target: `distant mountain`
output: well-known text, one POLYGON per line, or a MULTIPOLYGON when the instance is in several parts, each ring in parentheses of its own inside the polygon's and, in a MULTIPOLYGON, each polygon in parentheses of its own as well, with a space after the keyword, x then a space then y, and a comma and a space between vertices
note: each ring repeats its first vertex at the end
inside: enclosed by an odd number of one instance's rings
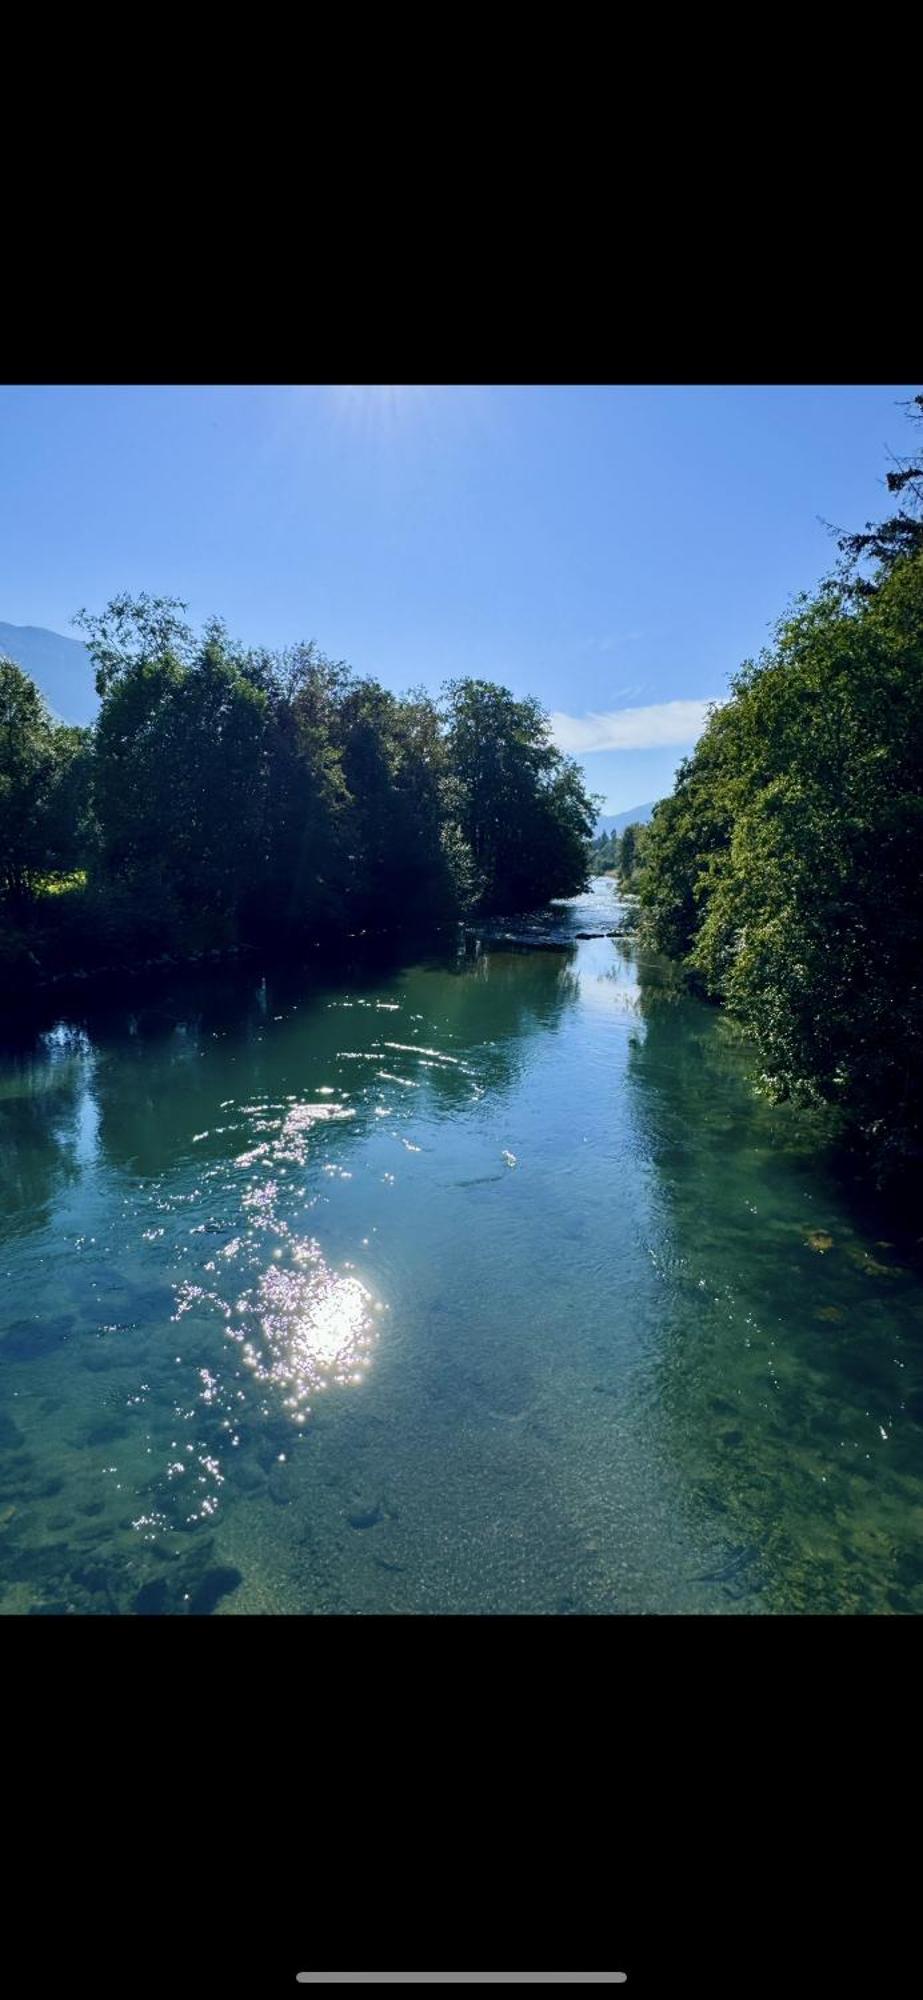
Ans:
POLYGON ((0 655, 11 658, 34 680, 55 716, 62 721, 84 725, 94 721, 99 707, 94 681, 94 669, 88 650, 82 643, 48 629, 29 626, 22 627, 0 622, 0 655))
POLYGON ((614 816, 601 815, 597 821, 597 835, 608 834, 614 831, 620 832, 629 824, 646 824, 650 820, 656 801, 635 807, 614 816))

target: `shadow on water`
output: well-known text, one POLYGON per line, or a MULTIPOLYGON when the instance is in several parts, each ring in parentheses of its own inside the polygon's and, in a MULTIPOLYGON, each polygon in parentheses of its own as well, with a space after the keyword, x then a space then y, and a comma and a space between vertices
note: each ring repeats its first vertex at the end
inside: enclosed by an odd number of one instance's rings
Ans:
MULTIPOLYGON (((0 1433, 0 1610, 203 1615, 236 1598, 245 1574, 214 1534, 233 1515, 244 1554, 279 1544, 279 1509, 299 1520, 282 1599, 257 1608, 356 1608, 313 1537, 292 1446, 321 1434, 311 1413, 324 1390, 337 1413, 329 1448, 337 1533, 343 1520, 350 1553, 393 1516, 379 1489, 353 1491, 347 1466, 358 1435, 341 1400, 365 1374, 379 1334, 381 1272, 397 1281, 414 1266, 414 1184, 395 1191, 396 1165, 423 1170, 438 1228, 442 1203, 473 1200, 508 1171, 497 1149, 481 1173, 480 1107, 496 1108, 517 1085, 531 1040, 554 1034, 576 993, 566 954, 527 956, 453 949, 406 971, 370 970, 310 982, 289 970, 248 978, 219 969, 178 978, 146 1002, 122 997, 45 1030, 5 1058, 0 1130, 7 1210, 14 1199, 19 1241, 0 1332, 4 1384, 0 1433), (440 1130, 469 1136, 442 1159, 440 1130), (358 1232, 368 1251, 357 1274, 358 1232)), ((374 1536, 374 1575, 382 1584, 405 1573, 374 1536)))
MULTIPOLYGON (((333 1088, 338 1100, 354 1102, 359 1081, 365 1103, 372 1083, 391 1082, 408 1054, 420 1073, 403 1081, 421 1086, 434 1110, 449 1117, 471 1097, 470 1071, 464 1060, 450 1060, 453 1046, 477 1049, 477 1088, 492 1094, 510 1088, 518 1073, 524 1041, 533 1033, 550 1030, 572 990, 557 961, 531 956, 512 968, 497 955, 485 955, 475 962, 437 959, 426 962, 428 1011, 439 1023, 439 1050, 434 1057, 412 1055, 416 1024, 402 1048, 388 1032, 390 1010, 406 1014, 407 976, 326 987, 307 996, 291 974, 259 980, 242 996, 229 986, 198 997, 195 1006, 134 1012, 111 1027, 100 1050, 93 1086, 99 1113, 99 1144, 111 1165, 144 1175, 161 1173, 188 1150, 190 1130, 213 1126, 215 1107, 234 1095, 243 1070, 247 1099, 272 1105, 308 1089, 333 1088)), ((226 1118, 204 1137, 202 1159, 238 1152, 234 1118, 226 1118)), ((348 1148, 366 1129, 361 1117, 338 1128, 337 1143, 348 1148)))
POLYGON ((821 1117, 765 1102, 753 1090, 756 1066, 752 1053, 718 1012, 682 995, 669 968, 650 961, 640 966, 642 1031, 635 1037, 627 1076, 654 1192, 650 1252, 661 1290, 665 1344, 658 1390, 660 1416, 671 1454, 727 1538, 727 1558, 717 1577, 732 1600, 762 1593, 768 1610, 837 1612, 923 1611, 923 1283, 888 1227, 884 1206, 844 1182, 836 1148, 821 1117))

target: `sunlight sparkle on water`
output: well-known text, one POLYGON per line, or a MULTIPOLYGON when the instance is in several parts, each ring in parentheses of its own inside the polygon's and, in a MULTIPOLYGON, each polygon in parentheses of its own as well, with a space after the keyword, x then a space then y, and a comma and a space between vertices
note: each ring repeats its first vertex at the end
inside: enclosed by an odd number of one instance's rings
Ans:
POLYGON ((243 1357, 259 1382, 283 1391, 286 1408, 302 1411, 313 1393, 334 1383, 343 1384, 360 1382, 378 1336, 372 1312, 380 1309, 360 1280, 329 1269, 317 1244, 308 1238, 294 1246, 292 1267, 270 1266, 260 1277, 253 1300, 241 1304, 258 1321, 259 1341, 244 1336, 243 1357))

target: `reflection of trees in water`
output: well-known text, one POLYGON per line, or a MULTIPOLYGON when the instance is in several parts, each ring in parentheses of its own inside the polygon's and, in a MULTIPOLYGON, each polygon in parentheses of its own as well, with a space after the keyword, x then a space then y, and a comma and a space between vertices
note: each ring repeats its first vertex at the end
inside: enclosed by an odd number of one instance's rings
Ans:
MULTIPOLYGON (((99 1143, 111 1165, 147 1176, 165 1174, 189 1149, 193 1134, 209 1133, 196 1153, 204 1161, 240 1152, 242 1106, 310 1097, 320 1089, 349 1092, 349 1103, 359 1111, 372 1092, 406 1114, 461 1111, 471 1100, 473 1087, 492 1093, 511 1088, 520 1070, 526 1045, 534 1034, 555 1029, 577 992, 571 953, 505 950, 433 960, 389 977, 337 978, 310 986, 291 973, 268 975, 265 980, 205 981, 176 989, 172 997, 110 1017, 100 1034, 94 1088, 100 1111, 99 1143), (345 1059, 350 1051, 362 1058, 378 1055, 380 1070, 411 1078, 421 1086, 413 1092, 376 1079, 375 1062, 345 1059), (385 1045, 415 1042, 435 1048, 444 1060, 416 1063, 412 1052, 385 1045)), ((362 1117, 325 1129, 325 1140, 342 1147, 367 1129, 362 1117)))
POLYGON ((631 938, 612 937, 611 947, 623 969, 634 974, 638 985, 639 1011, 645 1015, 669 1005, 677 1004, 689 995, 681 971, 675 963, 665 958, 640 954, 631 938))
POLYGON ((729 1563, 719 1582, 732 1599, 761 1591, 767 1609, 923 1609, 923 1564, 910 1554, 910 1511, 921 1502, 920 1429, 898 1415, 901 1393, 894 1363, 922 1350, 923 1290, 886 1250, 859 1234, 835 1183, 822 1120, 758 1098, 753 1091, 755 1059, 717 1011, 680 995, 665 968, 653 963, 640 965, 643 1027, 631 1049, 628 1076, 640 1141, 656 1172, 650 1249, 663 1297, 657 1407, 664 1440, 692 1489, 727 1537, 729 1563))
POLYGON ((78 1153, 81 1105, 87 1089, 88 1053, 79 1041, 64 1039, 50 1050, 46 1042, 4 1057, 0 1066, 0 1239, 26 1233, 46 1223, 51 1209, 61 1190, 79 1174, 78 1153))
MULTIPOLYGON (((461 956, 453 969, 431 969, 427 975, 427 1009, 442 1031, 448 1030, 445 1053, 460 1052, 467 1063, 475 1065, 477 1083, 495 1093, 511 1088, 519 1075, 531 1037, 537 1032, 555 1031, 561 1024, 567 1005, 577 998, 579 987, 573 964, 576 954, 572 949, 551 952, 546 950, 484 949, 461 956)), ((456 1078, 457 1090, 452 1092, 450 1075, 445 1077, 450 1096, 470 1096, 470 1078, 464 1090, 461 1076, 456 1078)))
MULTIPOLYGON (((684 1162, 695 1166, 696 1200, 701 1200, 711 1184, 703 1172, 707 1163, 722 1169, 714 1186, 714 1200, 721 1203, 723 1183, 737 1176, 769 1178, 790 1193, 794 1162, 804 1162, 809 1172, 825 1166, 823 1122, 817 1115, 771 1104, 755 1092, 757 1064, 752 1048, 718 1009, 688 996, 675 969, 666 961, 641 957, 637 962, 640 1012, 646 1030, 632 1042, 629 1074, 634 1087, 634 1103, 646 1146, 668 1174, 684 1162)), ((682 1200, 689 1178, 679 1173, 672 1193, 682 1200)), ((617 948, 630 959, 630 946, 617 948)))

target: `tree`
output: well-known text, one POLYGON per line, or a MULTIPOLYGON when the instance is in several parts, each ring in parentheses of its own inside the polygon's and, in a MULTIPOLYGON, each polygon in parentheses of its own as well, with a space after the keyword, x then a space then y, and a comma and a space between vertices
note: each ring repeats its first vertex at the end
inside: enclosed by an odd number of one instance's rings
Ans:
POLYGON ((102 708, 92 733, 54 725, 32 684, 12 665, 5 669, 6 746, 0 766, 0 833, 4 835, 3 892, 22 896, 44 870, 89 866, 86 893, 41 920, 21 949, 34 958, 33 943, 61 966, 70 952, 98 964, 149 956, 168 943, 182 951, 249 940, 292 948, 330 936, 443 921, 471 908, 511 909, 573 894, 585 882, 596 809, 575 763, 555 750, 541 705, 484 682, 455 682, 440 707, 422 689, 398 696, 306 644, 279 655, 238 645, 215 618, 196 636, 178 599, 122 594, 97 615, 78 614, 96 670, 102 708))
POLYGON ((327 930, 341 925, 356 864, 349 851, 349 795, 336 734, 338 706, 353 678, 344 663, 329 660, 311 644, 295 646, 272 663, 267 688, 269 702, 267 783, 269 834, 265 884, 254 919, 257 928, 282 937, 327 930))
POLYGON ((872 594, 854 595, 843 578, 826 583, 814 599, 802 599, 777 630, 775 645, 734 679, 731 700, 713 715, 694 756, 681 770, 674 796, 655 811, 640 889, 653 942, 679 956, 708 993, 723 1002, 757 1041, 769 1093, 835 1107, 874 1152, 883 1172, 897 1159, 923 1158, 923 789, 923 555, 885 565, 872 594))
MULTIPOLYGON (((677 957, 704 991, 723 1002, 754 1038, 763 1060, 763 1086, 770 1094, 832 1107, 874 1157, 881 1178, 908 1161, 923 1164, 923 526, 923 461, 917 452, 887 474, 887 488, 902 499, 898 512, 859 533, 839 536, 842 563, 812 597, 803 594, 777 628, 774 645, 733 680, 730 700, 712 715, 694 756, 681 767, 673 796, 655 809, 640 883, 648 940, 677 957)), ((907 407, 914 423, 923 422, 923 394, 907 407)))
POLYGON ((695 753, 680 764, 672 796, 655 805, 649 829, 644 871, 638 888, 646 914, 646 933, 654 948, 685 961, 695 941, 701 916, 700 901, 713 864, 728 848, 734 808, 734 717, 727 707, 714 711, 695 753))
POLYGON ((611 871, 618 867, 619 843, 617 832, 605 832, 598 836, 590 847, 590 867, 593 872, 602 873, 611 871))
POLYGON ((448 755, 437 706, 422 689, 398 699, 371 680, 355 681, 340 706, 336 731, 350 795, 354 850, 362 857, 362 873, 353 908, 363 921, 387 926, 433 916, 442 921, 456 914, 465 896, 464 860, 446 837, 448 755))
POLYGON ((123 593, 110 600, 102 614, 91 614, 81 608, 71 621, 88 634, 88 649, 94 661, 97 694, 103 699, 117 682, 142 666, 169 658, 181 665, 190 663, 195 653, 195 637, 183 616, 188 607, 178 599, 123 593))
MULTIPOLYGON (((864 531, 839 535, 838 546, 844 559, 843 573, 854 595, 873 596, 881 581, 898 562, 923 552, 923 451, 895 461, 895 467, 885 475, 888 493, 904 495, 903 502, 896 512, 877 524, 866 523, 864 531), (871 577, 862 573, 861 564, 871 561, 876 569, 871 577)), ((912 422, 923 425, 923 393, 919 393, 905 406, 912 422)))
POLYGON ((55 869, 74 865, 79 837, 78 788, 67 791, 82 753, 86 734, 55 724, 44 701, 31 679, 11 660, 0 657, 0 895, 22 908, 33 894, 40 878, 55 869), (70 795, 72 820, 64 803, 70 795))
POLYGON ((547 716, 535 698, 516 700, 509 690, 483 681, 464 679, 449 683, 445 691, 449 763, 451 768, 450 807, 460 835, 471 855, 478 906, 485 911, 528 907, 579 892, 587 880, 588 844, 595 824, 595 804, 588 795, 577 763, 561 755, 551 742, 547 716))
POLYGON ((195 654, 185 660, 171 648, 154 657, 146 644, 133 656, 103 670, 106 690, 96 732, 94 800, 100 835, 101 866, 110 878, 124 882, 141 907, 159 908, 181 929, 194 920, 200 930, 221 939, 235 935, 242 902, 260 877, 266 853, 267 697, 240 668, 218 628, 211 627, 195 654))
POLYGON ((92 800, 94 757, 94 734, 92 728, 61 724, 53 728, 54 769, 46 807, 51 870, 69 873, 85 868, 93 853, 96 837, 92 800))
POLYGON ((616 865, 622 891, 634 893, 637 889, 647 849, 648 829, 644 822, 630 823, 625 827, 618 845, 616 865))

